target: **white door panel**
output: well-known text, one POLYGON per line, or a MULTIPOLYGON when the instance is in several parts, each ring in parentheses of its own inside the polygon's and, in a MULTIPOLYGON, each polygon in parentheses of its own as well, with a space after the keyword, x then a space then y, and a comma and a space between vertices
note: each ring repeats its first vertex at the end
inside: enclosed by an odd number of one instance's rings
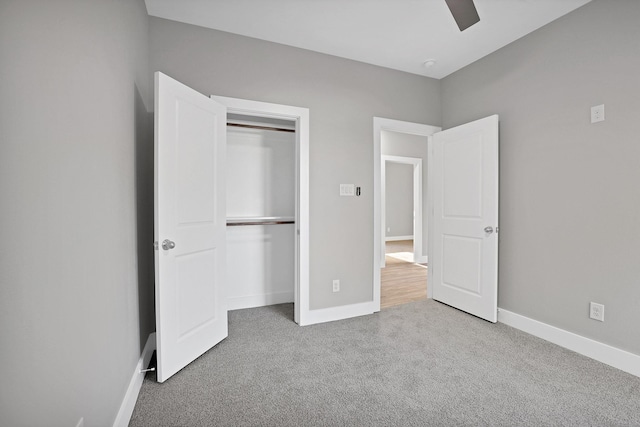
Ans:
POLYGON ((482 249, 482 243, 479 239, 448 235, 443 235, 443 254, 442 258, 443 266, 442 270, 443 274, 442 281, 445 286, 451 287, 477 295, 480 295, 481 291, 479 276, 481 269, 481 260, 478 255, 482 249))
POLYGON ((497 271, 498 237, 495 231, 498 227, 498 115, 483 119, 437 133, 433 136, 433 229, 433 252, 430 258, 433 271, 433 298, 492 322, 497 322, 497 271), (491 227, 491 232, 484 231, 486 227, 491 227))
MULTIPOLYGON (((443 213, 446 218, 480 218, 482 214, 482 205, 481 201, 482 189, 482 150, 481 135, 477 134, 471 134, 458 138, 448 138, 442 147, 443 163, 446 167, 443 171, 443 184, 445 189, 443 203, 443 213)), ((437 139, 442 137, 437 135, 437 139)))
POLYGON ((224 284, 225 274, 225 235, 226 227, 224 166, 226 133, 226 107, 160 73, 155 74, 155 239, 158 245, 156 252, 156 317, 158 382, 163 382, 227 336, 227 308, 224 284), (164 240, 173 241, 176 247, 163 249, 164 240))

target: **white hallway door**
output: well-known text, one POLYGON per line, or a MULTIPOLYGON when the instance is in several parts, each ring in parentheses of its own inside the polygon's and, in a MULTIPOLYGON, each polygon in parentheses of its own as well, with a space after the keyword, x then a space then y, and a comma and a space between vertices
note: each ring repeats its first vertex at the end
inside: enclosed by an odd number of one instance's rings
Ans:
POLYGON ((497 319, 498 235, 498 116, 495 115, 433 134, 431 186, 433 201, 433 220, 432 249, 429 259, 433 274, 432 285, 434 299, 494 323, 497 319))
POLYGON ((224 284, 225 276, 226 186, 224 173, 226 128, 226 107, 157 71, 155 78, 155 223, 154 237, 156 243, 155 258, 156 336, 157 342, 157 380, 163 382, 225 338, 228 334, 227 305, 224 284))

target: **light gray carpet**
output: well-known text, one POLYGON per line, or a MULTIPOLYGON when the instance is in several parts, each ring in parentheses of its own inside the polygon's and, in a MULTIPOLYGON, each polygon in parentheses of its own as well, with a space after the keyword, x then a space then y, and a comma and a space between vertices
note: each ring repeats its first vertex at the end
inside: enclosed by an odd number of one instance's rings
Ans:
POLYGON ((146 376, 130 426, 421 426, 438 425, 513 426, 517 425, 640 426, 640 379, 504 325, 491 324, 428 299, 388 309, 374 315, 300 328, 292 320, 293 305, 289 304, 230 312, 228 338, 163 384, 156 383, 153 372, 146 376))

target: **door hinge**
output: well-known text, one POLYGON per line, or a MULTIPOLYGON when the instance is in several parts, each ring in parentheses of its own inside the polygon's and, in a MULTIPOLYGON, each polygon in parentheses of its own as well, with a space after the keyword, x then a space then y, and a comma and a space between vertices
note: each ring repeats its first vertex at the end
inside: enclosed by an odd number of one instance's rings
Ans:
POLYGON ((159 248, 158 242, 156 240, 155 242, 154 240, 153 245, 154 250, 158 250, 159 248))

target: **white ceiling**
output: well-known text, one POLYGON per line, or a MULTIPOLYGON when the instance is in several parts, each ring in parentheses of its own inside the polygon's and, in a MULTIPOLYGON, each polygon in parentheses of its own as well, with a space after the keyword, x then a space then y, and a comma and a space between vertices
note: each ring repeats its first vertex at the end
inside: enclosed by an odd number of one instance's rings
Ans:
POLYGON ((592 0, 474 0, 481 21, 463 32, 459 31, 444 0, 145 0, 149 15, 215 29, 351 59, 380 66, 435 78, 442 78, 583 5, 592 0), (437 63, 428 69, 422 65, 429 59, 434 59, 437 63))

